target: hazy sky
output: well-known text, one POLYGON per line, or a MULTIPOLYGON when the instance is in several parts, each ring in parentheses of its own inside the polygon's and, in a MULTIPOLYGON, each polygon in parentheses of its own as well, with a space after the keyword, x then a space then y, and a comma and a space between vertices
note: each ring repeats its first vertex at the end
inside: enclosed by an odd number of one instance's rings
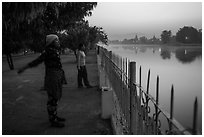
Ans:
POLYGON ((176 34, 179 29, 185 26, 192 26, 198 29, 202 28, 202 2, 163 2, 165 3, 157 2, 152 2, 154 3, 146 2, 100 2, 97 6, 92 12, 92 16, 87 18, 91 26, 95 26, 102 27, 107 34, 110 40, 119 39, 117 40, 122 40, 125 38, 133 38, 136 34, 139 36, 145 36, 149 38, 154 35, 159 38, 163 30, 171 30, 172 34, 176 34))

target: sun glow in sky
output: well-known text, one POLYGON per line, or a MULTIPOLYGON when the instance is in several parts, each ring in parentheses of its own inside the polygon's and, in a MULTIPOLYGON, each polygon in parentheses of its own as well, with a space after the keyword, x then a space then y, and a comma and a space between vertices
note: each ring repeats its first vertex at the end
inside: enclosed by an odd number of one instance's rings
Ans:
POLYGON ((122 40, 125 38, 134 38, 136 34, 139 36, 145 36, 149 38, 155 36, 159 38, 163 30, 171 30, 173 35, 175 35, 177 31, 181 28, 185 26, 192 26, 197 29, 202 29, 202 3, 200 2, 141 2, 99 2, 96 7, 92 12, 92 16, 86 18, 89 22, 91 26, 95 26, 102 27, 107 34, 110 40, 116 40, 114 39, 122 40))

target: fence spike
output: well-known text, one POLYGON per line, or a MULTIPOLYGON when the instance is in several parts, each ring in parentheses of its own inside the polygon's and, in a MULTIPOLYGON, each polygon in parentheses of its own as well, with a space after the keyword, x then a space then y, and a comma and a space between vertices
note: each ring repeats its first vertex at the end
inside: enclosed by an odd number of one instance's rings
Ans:
POLYGON ((150 68, 148 72, 147 87, 147 94, 149 94, 149 88, 150 76, 150 68))
MULTIPOLYGON (((174 101, 174 87, 172 83, 171 91, 171 95, 170 106, 171 104, 170 109, 170 120, 174 119, 173 118, 173 114, 174 104, 173 105, 174 101)), ((169 127, 171 132, 172 129, 172 122, 170 122, 170 123, 169 127)))
POLYGON ((197 107, 198 109, 197 96, 195 99, 194 105, 194 109, 193 122, 193 134, 195 135, 198 133, 196 132, 197 126, 197 107))
POLYGON ((140 100, 139 105, 140 107, 141 99, 141 93, 142 95, 141 90, 141 85, 142 87, 141 83, 142 85, 141 80, 142 82, 141 78, 142 80, 141 75, 141 70, 142 72, 141 67, 140 65, 139 74, 139 86, 140 86, 139 90, 140 88, 139 93, 139 102, 140 100))
POLYGON ((157 76, 157 80, 156 91, 156 103, 158 106, 159 96, 159 76, 157 76))
POLYGON ((156 117, 155 121, 156 123, 156 134, 158 134, 158 129, 157 131, 158 125, 158 109, 159 95, 159 76, 157 76, 156 90, 156 105, 157 105, 155 109, 155 113, 156 117))

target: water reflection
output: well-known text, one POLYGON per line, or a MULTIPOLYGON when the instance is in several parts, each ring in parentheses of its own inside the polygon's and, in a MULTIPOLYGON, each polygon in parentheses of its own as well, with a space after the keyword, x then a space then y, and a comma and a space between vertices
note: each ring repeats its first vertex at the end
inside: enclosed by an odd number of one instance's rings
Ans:
MULTIPOLYGON (((122 48, 125 50, 131 50, 135 52, 135 54, 140 53, 145 53, 150 54, 146 52, 148 49, 154 54, 156 53, 160 55, 163 60, 167 60, 166 59, 170 60, 172 55, 172 53, 174 53, 177 60, 182 63, 190 63, 194 61, 195 61, 195 59, 202 56, 202 52, 201 48, 189 48, 173 47, 160 47, 154 46, 156 47, 148 46, 144 46, 126 45, 122 45, 122 48)), ((114 47, 117 48, 119 47, 114 47)))
POLYGON ((178 49, 175 51, 175 55, 178 60, 183 63, 190 63, 196 59, 197 57, 201 57, 202 55, 202 51, 200 50, 196 50, 188 49, 190 50, 184 49, 178 49))
POLYGON ((146 47, 140 47, 140 52, 145 53, 147 49, 146 47))
POLYGON ((153 48, 152 47, 152 52, 155 53, 155 49, 153 48))
POLYGON ((136 47, 133 45, 134 46, 130 45, 132 46, 123 45, 122 48, 125 49, 134 50, 136 47))
POLYGON ((171 58, 171 54, 169 50, 167 49, 161 49, 161 51, 160 55, 162 58, 163 59, 170 59, 171 58))
POLYGON ((136 47, 135 49, 135 53, 136 55, 138 51, 138 47, 136 47))

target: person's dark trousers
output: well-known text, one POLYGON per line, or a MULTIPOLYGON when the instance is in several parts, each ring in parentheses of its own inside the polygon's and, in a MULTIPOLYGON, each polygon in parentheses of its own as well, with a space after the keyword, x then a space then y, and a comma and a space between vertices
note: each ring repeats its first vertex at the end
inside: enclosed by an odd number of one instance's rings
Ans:
POLYGON ((59 123, 62 122, 66 120, 65 118, 61 118, 57 116, 57 104, 58 100, 50 96, 48 96, 47 109, 49 117, 49 121, 51 122, 51 126, 58 127, 60 128, 65 126, 64 123, 59 123))
POLYGON ((90 86, 88 79, 87 74, 86 66, 80 66, 80 69, 78 69, 78 87, 83 87, 82 81, 82 79, 85 85, 86 86, 90 86))
POLYGON ((56 121, 57 115, 57 102, 59 101, 51 97, 48 97, 47 108, 48 113, 50 122, 56 121))

